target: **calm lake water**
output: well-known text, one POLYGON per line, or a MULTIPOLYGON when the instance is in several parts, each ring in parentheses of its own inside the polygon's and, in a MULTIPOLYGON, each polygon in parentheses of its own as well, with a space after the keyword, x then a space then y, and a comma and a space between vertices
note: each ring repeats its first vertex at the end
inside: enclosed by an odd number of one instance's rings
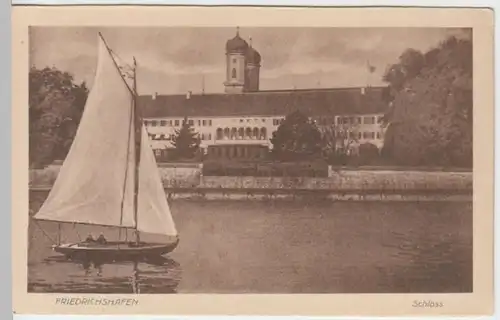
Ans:
MULTIPOLYGON (((52 241, 41 231, 40 226, 52 239, 56 239, 56 223, 40 222, 38 226, 30 222, 28 264, 28 288, 29 292, 131 293, 138 289, 142 293, 347 293, 472 292, 472 202, 320 202, 223 200, 219 201, 187 200, 174 200, 169 202, 182 240, 176 250, 160 261, 144 263, 116 263, 99 266, 86 266, 65 260, 51 250, 52 241)), ((64 241, 75 241, 91 232, 95 235, 103 231, 109 240, 118 237, 118 230, 96 227, 64 225, 62 231, 64 241)), ((46 193, 32 192, 29 206, 36 211, 44 200, 46 193)), ((150 237, 143 240, 159 240, 150 237)))

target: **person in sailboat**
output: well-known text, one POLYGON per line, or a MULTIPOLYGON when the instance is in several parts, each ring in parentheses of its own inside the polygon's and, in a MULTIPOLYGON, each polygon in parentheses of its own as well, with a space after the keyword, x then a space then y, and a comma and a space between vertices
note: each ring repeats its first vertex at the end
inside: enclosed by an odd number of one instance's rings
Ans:
POLYGON ((104 236, 102 232, 97 239, 97 241, 95 241, 99 244, 106 244, 107 242, 107 240, 104 236))
POLYGON ((95 240, 90 232, 85 240, 85 242, 90 243, 94 243, 95 241, 95 240))

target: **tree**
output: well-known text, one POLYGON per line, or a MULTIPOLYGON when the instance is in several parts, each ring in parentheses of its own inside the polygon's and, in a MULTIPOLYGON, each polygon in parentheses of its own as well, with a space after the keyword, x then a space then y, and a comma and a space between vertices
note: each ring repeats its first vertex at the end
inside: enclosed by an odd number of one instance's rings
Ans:
POLYGON ((275 159, 282 161, 293 161, 310 159, 315 156, 321 155, 322 147, 322 140, 321 133, 313 122, 305 115, 299 111, 295 111, 286 116, 284 120, 273 134, 270 142, 273 144, 272 155, 275 159))
POLYGON ((348 164, 350 158, 357 155, 357 149, 356 147, 359 140, 359 122, 354 118, 348 118, 349 121, 340 121, 340 123, 323 126, 320 129, 322 136, 323 144, 322 144, 324 156, 330 163, 344 165, 348 164))
POLYGON ((382 154, 399 164, 408 165, 439 165, 472 166, 472 40, 452 37, 422 55, 413 52, 404 58, 400 58, 400 62, 389 69, 384 78, 388 82, 392 92, 391 107, 389 112, 386 116, 388 126, 382 154))
POLYGON ((72 75, 54 68, 39 69, 32 67, 29 73, 29 157, 31 166, 42 166, 48 164, 57 159, 62 160, 66 157, 73 140, 82 115, 88 93, 85 82, 76 85, 72 75))
POLYGON ((177 159, 192 159, 196 156, 199 151, 200 140, 198 135, 189 123, 187 117, 185 117, 181 129, 175 131, 175 135, 172 139, 172 143, 174 147, 174 157, 177 159))
POLYGON ((376 163, 379 158, 379 151, 378 147, 374 144, 370 143, 364 143, 359 146, 359 163, 363 165, 371 165, 376 163))

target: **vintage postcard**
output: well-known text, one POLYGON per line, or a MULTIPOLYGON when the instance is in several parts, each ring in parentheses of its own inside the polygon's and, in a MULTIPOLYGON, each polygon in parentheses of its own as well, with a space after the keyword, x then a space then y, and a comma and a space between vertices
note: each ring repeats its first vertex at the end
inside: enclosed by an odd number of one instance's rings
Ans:
POLYGON ((200 7, 78 6, 38 7, 13 7, 13 139, 13 306, 15 313, 213 315, 299 315, 320 316, 489 315, 493 308, 493 12, 486 9, 200 7))

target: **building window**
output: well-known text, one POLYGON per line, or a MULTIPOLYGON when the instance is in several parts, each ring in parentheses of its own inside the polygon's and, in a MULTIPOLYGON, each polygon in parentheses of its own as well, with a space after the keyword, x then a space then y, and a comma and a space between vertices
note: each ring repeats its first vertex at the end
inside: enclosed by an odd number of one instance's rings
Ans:
POLYGON ((209 126, 212 126, 212 120, 208 120, 209 126))
POLYGON ((361 139, 362 137, 362 133, 360 132, 358 132, 358 139, 361 139))
POLYGON ((375 137, 375 132, 370 132, 370 136, 369 134, 370 138, 370 139, 374 139, 375 137))
POLYGON ((198 126, 201 126, 201 120, 196 121, 198 122, 198 126))
POLYGON ((232 78, 235 79, 236 77, 236 70, 234 67, 232 70, 232 78))
POLYGON ((174 122, 175 126, 179 126, 179 120, 175 120, 174 122))
POLYGON ((151 122, 151 126, 155 127, 157 125, 157 121, 156 120, 152 120, 151 122))
POLYGON ((366 118, 365 116, 363 120, 364 124, 374 124, 375 122, 375 117, 371 116, 367 116, 366 118))
POLYGON ((376 138, 379 139, 381 139, 381 135, 380 132, 377 132, 376 134, 376 138))
POLYGON ((264 127, 260 129, 260 138, 261 140, 265 140, 267 139, 267 135, 266 128, 264 128, 264 127))
POLYGON ((244 121, 244 119, 240 119, 240 123, 243 123, 244 121))
POLYGON ((202 125, 205 126, 206 126, 206 120, 202 120, 202 125))
POLYGON ((238 62, 237 61, 234 57, 232 61, 234 62, 232 63, 234 63, 238 62))
POLYGON ((367 132, 363 132, 363 139, 368 139, 369 134, 368 136, 369 133, 367 132))
POLYGON ((260 135, 259 134, 259 130, 258 128, 254 128, 253 131, 253 139, 258 140, 260 135))
POLYGON ((212 138, 211 134, 209 132, 208 136, 208 140, 211 140, 212 138))
POLYGON ((266 121, 266 119, 262 119, 262 122, 265 123, 266 121))
POLYGON ((222 128, 218 128, 216 131, 216 139, 218 140, 222 140, 223 138, 223 130, 222 128))
POLYGON ((243 140, 245 138, 244 135, 244 128, 239 128, 238 131, 238 136, 240 140, 243 140))
POLYGON ((230 130, 229 128, 225 128, 224 131, 224 139, 229 139, 230 135, 230 130))
POLYGON ((160 122, 160 126, 166 126, 167 123, 166 120, 161 120, 160 122))
POLYGON ((250 128, 246 128, 245 131, 245 138, 247 139, 251 139, 252 135, 252 129, 250 128))
POLYGON ((237 130, 236 128, 232 128, 231 131, 230 139, 232 140, 236 140, 237 138, 237 130))
POLYGON ((194 120, 188 120, 188 124, 192 126, 194 125, 194 120))
POLYGON ((381 116, 378 116, 378 120, 377 121, 379 124, 383 122, 383 118, 385 117, 381 116))

